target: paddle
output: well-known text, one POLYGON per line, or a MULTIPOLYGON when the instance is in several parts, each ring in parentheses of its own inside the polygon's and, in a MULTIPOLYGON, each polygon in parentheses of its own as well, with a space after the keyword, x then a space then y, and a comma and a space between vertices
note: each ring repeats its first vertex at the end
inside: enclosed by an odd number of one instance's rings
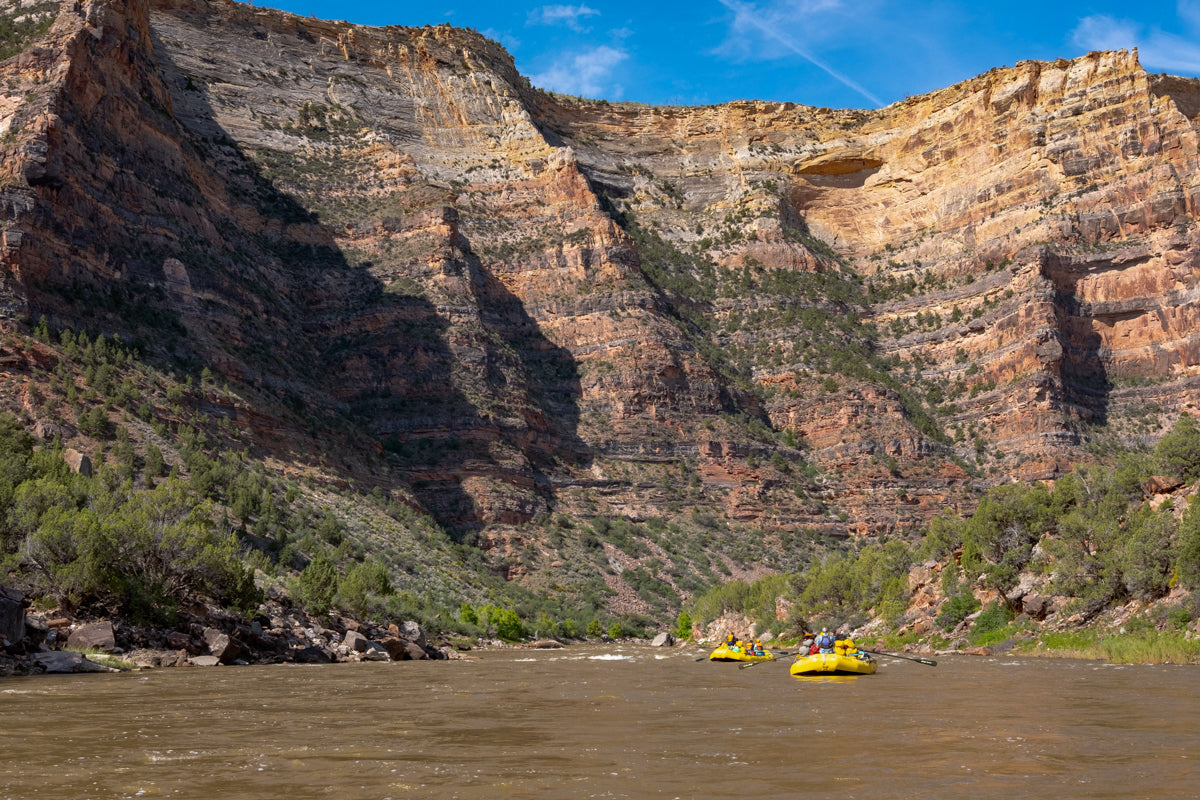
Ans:
POLYGON ((868 651, 861 648, 857 648, 862 652, 878 656, 886 656, 913 661, 919 663, 930 666, 937 666, 937 662, 932 659, 911 656, 895 653, 886 652, 868 651))
POLYGON ((762 663, 767 663, 767 661, 774 661, 779 657, 793 655, 792 653, 782 652, 773 652, 772 654, 777 657, 776 659, 772 659, 745 663, 738 666, 739 669, 744 669, 755 666, 762 663))

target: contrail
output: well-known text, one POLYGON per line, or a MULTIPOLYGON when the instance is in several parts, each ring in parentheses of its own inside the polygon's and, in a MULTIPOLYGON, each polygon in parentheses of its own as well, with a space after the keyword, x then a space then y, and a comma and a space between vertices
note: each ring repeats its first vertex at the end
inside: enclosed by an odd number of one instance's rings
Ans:
POLYGON ((826 64, 806 51, 790 39, 786 38, 777 30, 768 25, 757 16, 756 9, 744 5, 734 0, 717 0, 724 6, 755 27, 765 36, 779 43, 792 52, 813 64, 844 85, 858 93, 879 107, 885 105, 880 99, 851 79, 826 64))

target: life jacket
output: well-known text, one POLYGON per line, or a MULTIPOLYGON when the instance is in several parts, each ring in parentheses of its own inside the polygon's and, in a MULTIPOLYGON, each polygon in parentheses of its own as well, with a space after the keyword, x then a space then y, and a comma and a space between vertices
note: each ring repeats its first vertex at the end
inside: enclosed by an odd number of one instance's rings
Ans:
POLYGON ((821 652, 832 652, 835 643, 835 639, 833 635, 827 633, 819 636, 816 642, 821 652))

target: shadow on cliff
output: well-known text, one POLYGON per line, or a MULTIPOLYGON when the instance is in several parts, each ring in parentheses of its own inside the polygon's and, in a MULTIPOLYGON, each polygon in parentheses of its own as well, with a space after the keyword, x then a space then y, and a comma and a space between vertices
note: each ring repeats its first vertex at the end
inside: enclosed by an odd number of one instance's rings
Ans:
MULTIPOLYGON (((587 461, 587 448, 578 437, 580 377, 572 355, 547 340, 519 300, 485 269, 463 241, 451 266, 469 281, 478 316, 441 308, 417 293, 396 291, 374 275, 372 262, 349 264, 331 229, 298 201, 271 182, 258 163, 221 123, 205 92, 203 76, 190 76, 171 60, 169 48, 155 40, 157 66, 171 94, 185 147, 225 189, 227 205, 209 202, 194 210, 221 235, 206 252, 184 247, 171 254, 183 262, 212 303, 225 305, 225 313, 211 316, 204 345, 190 344, 204 364, 244 364, 241 375, 231 375, 279 398, 300 419, 306 435, 278 442, 303 462, 319 461, 331 470, 374 486, 404 481, 433 515, 462 536, 490 521, 523 522, 551 506, 554 474, 587 461), (360 474, 381 467, 386 459, 389 474, 360 474)), ((267 154, 276 159, 288 157, 282 151, 267 154)))
MULTIPOLYGON (((435 447, 430 430, 410 431, 406 441, 391 439, 388 446, 413 478, 413 486, 434 507, 444 509, 446 518, 461 532, 480 529, 486 522, 521 523, 553 507, 555 477, 565 477, 570 470, 590 466, 591 450, 578 435, 581 382, 577 364, 571 352, 548 341, 519 298, 482 264, 465 240, 457 241, 458 257, 451 265, 469 285, 483 335, 472 330, 473 319, 458 327, 441 321, 436 343, 430 335, 418 340, 429 345, 428 357, 444 361, 439 376, 430 376, 435 384, 462 387, 444 398, 427 397, 427 402, 437 403, 437 416, 452 426, 447 439, 440 444, 439 474, 420 475, 421 451, 435 447), (452 355, 444 343, 452 340, 476 353, 465 357, 452 355), (464 479, 476 485, 470 492, 463 490, 464 479)), ((422 411, 413 420, 430 419, 431 415, 422 411)))
POLYGON ((1107 423, 1113 385, 1108 375, 1102 338, 1096 330, 1096 321, 1088 304, 1082 301, 1077 292, 1078 281, 1083 276, 1073 269, 1070 263, 1053 254, 1045 253, 1042 258, 1042 273, 1053 282, 1055 290, 1054 310, 1060 339, 1063 349, 1061 373, 1065 403, 1089 418, 1092 423, 1102 425, 1107 423))

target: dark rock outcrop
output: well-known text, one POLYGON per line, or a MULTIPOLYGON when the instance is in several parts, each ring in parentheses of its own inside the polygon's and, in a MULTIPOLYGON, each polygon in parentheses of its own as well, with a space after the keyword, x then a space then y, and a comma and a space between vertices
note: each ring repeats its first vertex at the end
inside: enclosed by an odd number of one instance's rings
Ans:
POLYGON ((25 636, 25 616, 24 595, 16 590, 0 586, 0 647, 7 647, 19 644, 25 636))
POLYGON ((40 672, 55 674, 87 673, 102 672, 115 672, 120 670, 89 660, 84 654, 72 651, 51 651, 31 654, 27 660, 34 664, 40 672))
POLYGON ((109 653, 114 652, 117 648, 115 632, 112 621, 101 621, 83 625, 71 632, 67 643, 70 648, 89 651, 94 650, 109 653))
POLYGON ((233 637, 215 628, 205 628, 204 633, 204 638, 211 655, 216 657, 221 663, 228 663, 234 661, 242 652, 242 647, 233 637))

